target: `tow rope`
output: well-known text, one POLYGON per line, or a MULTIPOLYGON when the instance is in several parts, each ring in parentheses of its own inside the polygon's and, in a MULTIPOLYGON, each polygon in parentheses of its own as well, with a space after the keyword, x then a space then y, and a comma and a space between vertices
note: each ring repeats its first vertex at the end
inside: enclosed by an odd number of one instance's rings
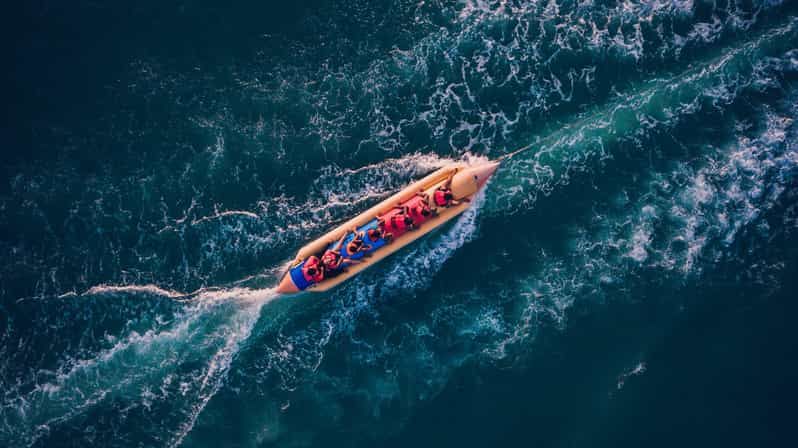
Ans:
POLYGON ((527 145, 526 145, 515 150, 498 158, 497 161, 500 162, 511 159, 512 158, 519 154, 529 150, 533 148, 537 143, 531 143, 527 145))

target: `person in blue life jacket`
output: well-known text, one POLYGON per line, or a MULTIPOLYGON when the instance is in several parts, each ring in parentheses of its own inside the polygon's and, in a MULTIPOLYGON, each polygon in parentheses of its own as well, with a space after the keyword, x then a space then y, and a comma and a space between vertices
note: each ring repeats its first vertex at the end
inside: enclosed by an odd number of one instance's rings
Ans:
POLYGON ((313 284, 321 282, 325 277, 324 268, 319 258, 315 256, 310 256, 303 264, 302 270, 302 274, 306 282, 313 284))
POLYGON ((341 253, 341 249, 344 241, 348 235, 348 233, 344 233, 341 237, 335 244, 333 247, 326 250, 321 257, 322 266, 324 267, 325 273, 327 278, 334 276, 342 272, 344 267, 343 263, 352 264, 356 264, 360 262, 358 260, 354 260, 348 257, 344 257, 341 253))
POLYGON ((365 231, 360 231, 354 226, 351 231, 351 239, 347 238, 348 240, 344 246, 346 257, 350 259, 358 259, 364 256, 369 256, 369 252, 372 248, 371 244, 366 244, 365 239, 365 231))
POLYGON ((376 250, 388 244, 392 241, 393 235, 385 230, 384 227, 379 225, 378 221, 375 225, 370 225, 366 231, 366 238, 372 248, 372 250, 376 250))

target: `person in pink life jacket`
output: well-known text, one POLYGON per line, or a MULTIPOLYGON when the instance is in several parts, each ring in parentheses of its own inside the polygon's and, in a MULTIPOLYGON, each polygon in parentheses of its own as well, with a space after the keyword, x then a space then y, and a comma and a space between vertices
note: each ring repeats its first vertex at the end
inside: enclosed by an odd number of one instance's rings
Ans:
POLYGON ((324 267, 321 263, 320 259, 315 256, 310 256, 305 262, 302 268, 302 273, 306 281, 314 283, 318 283, 322 281, 325 277, 324 272, 324 267))
POLYGON ((414 227, 418 227, 434 215, 429 205, 428 196, 422 192, 419 192, 416 196, 404 203, 404 213, 412 218, 414 227))
POLYGON ((384 233, 386 238, 397 238, 409 230, 414 229, 413 220, 411 217, 406 215, 402 206, 397 206, 381 216, 377 216, 378 222, 378 228, 384 233))
POLYGON ((466 198, 459 200, 454 199, 451 189, 451 185, 452 179, 457 170, 455 170, 442 185, 437 188, 433 193, 432 197, 434 206, 446 208, 458 205, 463 202, 470 202, 470 199, 466 198))
POLYGON ((342 265, 344 262, 352 264, 358 264, 360 261, 347 258, 342 256, 340 249, 347 235, 345 232, 332 248, 326 250, 321 257, 321 263, 325 270, 327 277, 330 277, 336 275, 342 271, 342 265))

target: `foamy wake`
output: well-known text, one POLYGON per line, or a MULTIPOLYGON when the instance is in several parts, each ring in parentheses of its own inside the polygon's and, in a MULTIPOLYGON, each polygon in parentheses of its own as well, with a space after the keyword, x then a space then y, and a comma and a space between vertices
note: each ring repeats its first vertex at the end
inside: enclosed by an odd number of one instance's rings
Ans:
MULTIPOLYGON (((742 230, 751 226, 776 205, 798 172, 798 147, 795 143, 794 109, 787 115, 766 110, 762 132, 755 136, 740 135, 732 145, 716 148, 697 162, 677 164, 674 171, 650 174, 649 190, 641 192, 637 201, 628 204, 622 196, 616 202, 622 206, 603 210, 594 223, 576 228, 571 252, 565 257, 551 257, 541 252, 543 269, 518 282, 512 290, 525 304, 516 322, 501 326, 513 330, 485 352, 499 359, 507 355, 507 348, 534 337, 541 320, 563 324, 567 309, 578 299, 602 301, 613 286, 625 284, 641 270, 658 272, 660 276, 671 276, 677 285, 713 266, 726 256, 742 230)), ((767 225, 757 226, 757 232, 768 232, 767 225)))
POLYGON ((200 215, 196 204, 192 203, 181 217, 170 220, 156 232, 156 238, 195 238, 201 242, 198 248, 192 248, 180 259, 184 264, 173 264, 158 271, 172 270, 177 281, 186 281, 187 273, 191 284, 200 284, 229 270, 229 266, 267 259, 269 263, 278 261, 269 258, 274 251, 289 246, 296 246, 327 229, 330 223, 342 220, 387 197, 411 181, 453 161, 435 155, 415 153, 354 169, 342 168, 332 165, 323 167, 314 179, 305 199, 280 195, 259 201, 252 210, 214 210, 212 214, 200 215))
MULTIPOLYGON (((67 360, 59 370, 50 381, 36 385, 30 392, 14 397, 5 396, 2 406, 3 424, 22 445, 32 445, 56 426, 69 421, 114 397, 130 403, 127 410, 138 407, 148 408, 156 402, 168 406, 188 402, 188 409, 182 410, 184 418, 172 440, 172 446, 178 445, 192 428, 196 420, 208 402, 220 388, 241 345, 249 336, 263 306, 278 295, 272 290, 234 289, 200 292, 167 324, 158 330, 152 329, 141 333, 134 331, 88 358, 67 360), (181 394, 181 400, 170 400, 174 394, 181 394)), ((143 286, 99 286, 91 289, 85 294, 161 294, 168 297, 181 297, 185 295, 147 285, 143 286)))
POLYGON ((90 288, 83 294, 87 296, 100 295, 105 295, 119 293, 154 295, 172 298, 184 297, 186 295, 180 292, 164 289, 156 285, 149 284, 151 285, 123 285, 119 286, 115 285, 98 285, 90 288))
MULTIPOLYGON (((501 186, 486 206, 486 213, 510 214, 532 208, 540 196, 550 195, 583 173, 596 170, 615 156, 614 152, 627 145, 635 145, 641 152, 647 150, 646 142, 653 130, 660 132, 669 130, 702 112, 710 112, 716 108, 721 109, 749 94, 766 89, 781 88, 779 78, 785 73, 795 71, 794 50, 778 51, 784 41, 794 38, 798 32, 798 21, 792 20, 782 26, 774 28, 745 44, 731 48, 719 57, 700 64, 676 76, 649 83, 643 88, 622 96, 619 101, 610 103, 540 138, 535 144, 534 150, 513 159, 496 175, 494 181, 501 186), (769 52, 774 53, 776 57, 762 57, 769 52)), ((640 233, 639 238, 646 239, 646 234, 640 233)))
POLYGON ((798 149, 789 140, 788 135, 795 119, 768 111, 765 115, 765 130, 757 137, 740 136, 731 147, 723 148, 703 167, 696 169, 682 163, 678 172, 667 175, 655 175, 646 202, 637 206, 643 212, 636 218, 632 238, 621 243, 629 248, 627 255, 637 262, 670 270, 677 269, 688 275, 697 275, 703 269, 699 259, 704 258, 711 263, 718 260, 725 248, 732 244, 740 231, 772 207, 785 190, 787 182, 798 167, 798 149), (682 179, 691 179, 676 195, 663 197, 661 192, 672 190, 682 179), (654 239, 654 232, 661 236, 654 239))
POLYGON ((215 351, 207 364, 207 369, 202 373, 200 382, 194 385, 196 389, 195 396, 188 412, 187 416, 170 442, 170 446, 175 447, 180 445, 186 436, 193 428, 197 419, 208 403, 222 386, 232 363, 242 343, 248 339, 257 320, 263 305, 279 296, 272 290, 239 290, 235 289, 216 293, 202 293, 197 299, 201 301, 206 300, 214 301, 235 299, 243 302, 244 306, 239 313, 232 317, 229 324, 216 331, 217 337, 224 342, 215 351))

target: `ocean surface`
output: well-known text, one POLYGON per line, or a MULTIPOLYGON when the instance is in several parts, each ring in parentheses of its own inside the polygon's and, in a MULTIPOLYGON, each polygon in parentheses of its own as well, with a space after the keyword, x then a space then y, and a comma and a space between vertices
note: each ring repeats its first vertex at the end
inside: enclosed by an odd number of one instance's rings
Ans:
POLYGON ((798 3, 785 0, 541 0, 461 0, 165 1, 105 2, 40 0, 5 7, 1 36, 3 46, 0 208, 0 447, 439 447, 798 446, 795 424, 798 389, 798 3), (452 161, 494 159, 526 144, 533 147, 502 165, 468 213, 330 293, 278 297, 273 290, 286 264, 303 244, 427 173, 452 161))

